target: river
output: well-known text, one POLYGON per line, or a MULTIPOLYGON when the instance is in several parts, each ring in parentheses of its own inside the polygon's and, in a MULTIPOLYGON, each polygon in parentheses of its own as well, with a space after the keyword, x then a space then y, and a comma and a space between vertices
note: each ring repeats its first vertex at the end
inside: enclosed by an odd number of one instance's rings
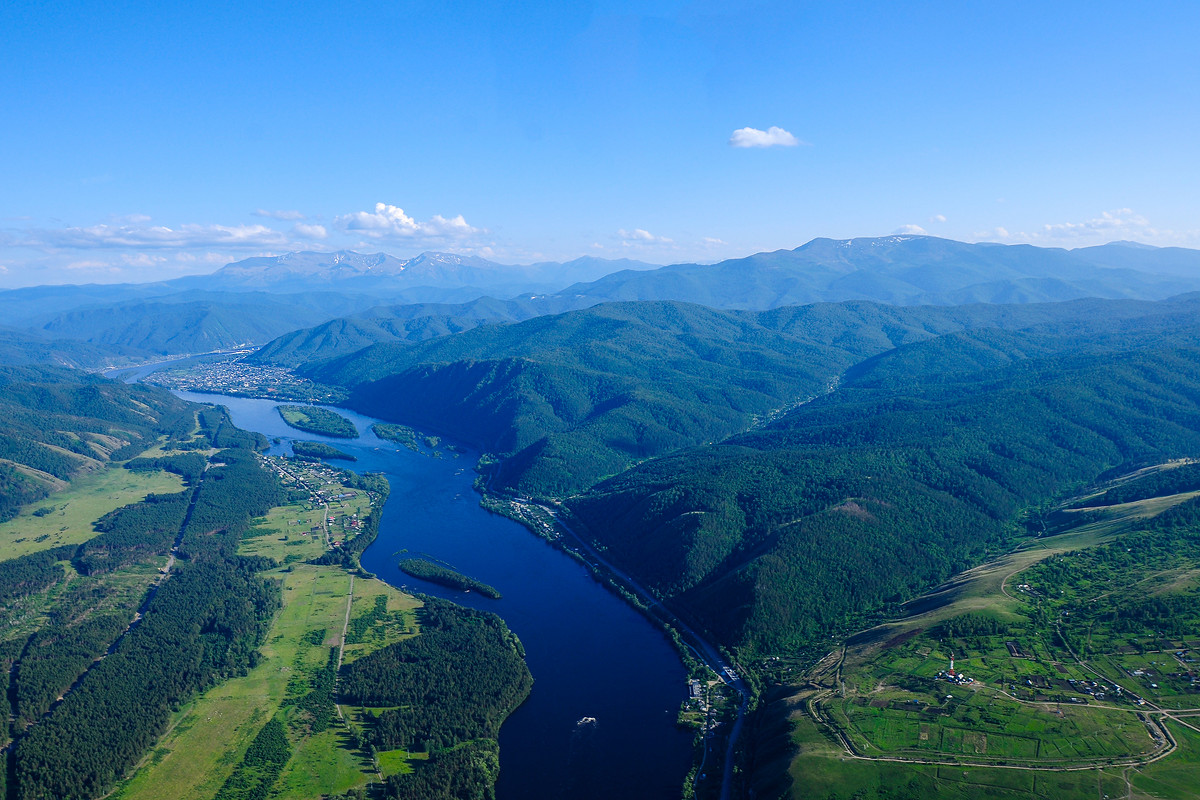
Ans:
POLYGON ((376 420, 341 409, 334 409, 353 421, 361 436, 353 441, 298 432, 284 424, 271 401, 176 391, 183 399, 227 405, 237 426, 283 440, 270 451, 287 455, 292 438, 326 442, 359 458, 357 462, 330 462, 338 466, 384 473, 392 486, 377 539, 362 557, 362 565, 386 581, 499 614, 523 642, 535 683, 529 699, 501 726, 501 771, 496 793, 500 800, 574 800, 678 798, 691 760, 691 735, 675 726, 676 713, 686 694, 686 672, 664 633, 592 578, 586 569, 515 522, 483 511, 472 488, 475 452, 433 458, 376 438, 369 427, 376 420), (433 557, 495 587, 504 595, 500 600, 450 590, 404 575, 396 566, 401 550, 433 557), (578 725, 583 717, 594 717, 595 725, 578 725))

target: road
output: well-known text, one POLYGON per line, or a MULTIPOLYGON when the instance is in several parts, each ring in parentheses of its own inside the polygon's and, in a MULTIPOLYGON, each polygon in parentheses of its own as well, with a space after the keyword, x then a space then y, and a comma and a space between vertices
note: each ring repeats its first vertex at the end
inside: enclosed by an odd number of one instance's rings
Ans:
POLYGON ((535 506, 547 512, 561 529, 571 537, 587 557, 605 568, 609 574, 620 579, 626 588, 647 604, 648 608, 656 609, 665 622, 675 628, 696 655, 717 675, 720 680, 738 693, 740 700, 737 715, 730 729, 722 779, 721 800, 729 800, 732 796, 733 765, 737 741, 741 733, 749 703, 750 693, 748 687, 730 663, 722 656, 717 647, 683 622, 629 574, 616 567, 562 520, 556 508, 518 497, 517 502, 535 506))
MULTIPOLYGON (((339 642, 337 665, 337 675, 340 676, 340 671, 343 661, 345 641, 352 607, 354 582, 354 575, 350 574, 346 611, 343 628, 339 642)), ((334 694, 334 698, 335 706, 339 719, 344 720, 342 709, 340 703, 338 681, 335 677, 334 694)))

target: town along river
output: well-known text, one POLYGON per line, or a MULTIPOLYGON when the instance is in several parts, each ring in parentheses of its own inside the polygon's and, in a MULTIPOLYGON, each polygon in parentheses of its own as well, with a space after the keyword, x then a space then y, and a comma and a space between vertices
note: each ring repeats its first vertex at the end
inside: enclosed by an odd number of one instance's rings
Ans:
POLYGON ((384 473, 392 486, 376 542, 362 555, 362 565, 388 582, 499 614, 522 641, 535 682, 529 699, 505 722, 500 732, 501 772, 496 791, 500 800, 678 798, 691 760, 691 735, 675 727, 676 713, 686 694, 684 667, 664 635, 622 600, 595 581, 583 566, 512 521, 484 511, 472 486, 476 455, 445 452, 437 459, 376 438, 369 427, 374 420, 339 409, 362 434, 357 440, 334 439, 297 431, 284 424, 272 401, 178 392, 183 399, 226 405, 236 426, 286 440, 272 448, 272 454, 289 454, 291 438, 325 442, 357 457, 358 462, 334 461, 332 465, 384 473), (397 567, 401 549, 413 556, 428 555, 496 588, 504 595, 499 601, 443 588, 403 574, 397 567), (595 724, 578 724, 583 717, 595 717, 595 724))

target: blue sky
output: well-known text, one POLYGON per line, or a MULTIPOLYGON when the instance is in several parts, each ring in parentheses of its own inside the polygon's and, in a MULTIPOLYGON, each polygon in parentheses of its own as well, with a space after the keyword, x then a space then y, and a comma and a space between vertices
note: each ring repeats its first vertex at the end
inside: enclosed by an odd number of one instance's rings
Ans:
POLYGON ((428 249, 477 254, 512 263, 591 255, 668 262, 707 261, 799 245, 814 237, 876 236, 907 230, 954 238, 1076 247, 1125 238, 1160 245, 1200 246, 1200 3, 766 2, 424 3, 31 3, 9 0, 0 12, 0 286, 152 280, 209 271, 238 258, 297 249, 352 249, 409 256, 428 249))

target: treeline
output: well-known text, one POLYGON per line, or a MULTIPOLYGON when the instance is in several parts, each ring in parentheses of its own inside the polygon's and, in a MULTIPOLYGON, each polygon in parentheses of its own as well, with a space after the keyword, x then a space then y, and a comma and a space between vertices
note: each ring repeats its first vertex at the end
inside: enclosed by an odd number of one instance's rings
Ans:
POLYGON ((386 709, 373 715, 368 736, 376 749, 428 750, 435 762, 445 749, 479 738, 495 739, 502 721, 526 698, 533 683, 519 642, 496 615, 458 607, 432 597, 422 597, 424 607, 419 612, 421 635, 385 647, 342 668, 340 691, 343 702, 386 709))
POLYGON ((187 520, 181 555, 191 558, 207 555, 233 557, 240 541, 253 518, 265 514, 271 507, 285 503, 286 496, 275 477, 260 466, 254 453, 244 449, 222 451, 213 456, 211 465, 197 491, 194 506, 187 520))
POLYGON ((319 733, 327 729, 333 720, 334 714, 334 694, 337 677, 337 648, 330 648, 325 666, 312 674, 310 690, 296 701, 296 707, 306 714, 309 730, 313 734, 319 733))
POLYGON ((92 661, 101 656, 129 623, 132 611, 126 614, 105 613, 90 615, 78 620, 64 620, 60 617, 52 619, 28 640, 12 682, 14 714, 19 725, 34 721, 47 711, 55 700, 74 683, 92 661))
POLYGON ((140 624, 133 628, 116 651, 97 664, 46 720, 35 726, 15 745, 16 800, 55 797, 93 797, 103 793, 134 763, 164 730, 173 707, 220 679, 245 673, 256 661, 255 650, 267 628, 270 617, 280 604, 280 588, 226 561, 204 561, 184 566, 158 590, 140 624))
POLYGON ((88 576, 109 572, 155 555, 166 555, 179 533, 194 492, 190 490, 173 494, 149 494, 142 502, 125 506, 108 513, 95 523, 94 528, 101 533, 79 546, 72 562, 80 572, 88 576))
POLYGON ((1163 469, 1129 481, 1107 490, 1097 497, 1091 497, 1076 503, 1074 507, 1106 506, 1132 502, 1145 499, 1200 490, 1200 462, 1167 469, 1163 469))
POLYGON ((282 721, 277 716, 271 718, 263 727, 252 742, 242 760, 217 793, 215 800, 266 800, 274 783, 290 758, 291 750, 282 721))
POLYGON ((1008 631, 1009 625, 990 615, 975 613, 968 613, 945 620, 929 630, 929 635, 937 639, 977 639, 1002 634, 1008 631))
POLYGON ((7 604, 18 598, 43 591, 64 577, 63 569, 59 561, 70 559, 76 548, 68 545, 33 553, 11 559, 0 561, 0 603, 7 604))
POLYGON ((384 787, 384 797, 388 800, 493 800, 494 786, 499 773, 499 746, 495 740, 486 738, 468 741, 448 750, 441 751, 412 773, 389 776, 384 787))
POLYGON ((132 471, 165 471, 179 475, 183 478, 186 485, 191 485, 198 479, 203 472, 207 464, 206 457, 198 453, 189 453, 181 455, 173 455, 151 458, 146 457, 132 459, 126 463, 125 468, 132 471))
POLYGON ((265 450, 269 443, 261 433, 239 429, 231 423, 227 409, 221 406, 202 408, 197 415, 202 433, 208 440, 212 447, 220 449, 230 448, 256 450, 265 450))

